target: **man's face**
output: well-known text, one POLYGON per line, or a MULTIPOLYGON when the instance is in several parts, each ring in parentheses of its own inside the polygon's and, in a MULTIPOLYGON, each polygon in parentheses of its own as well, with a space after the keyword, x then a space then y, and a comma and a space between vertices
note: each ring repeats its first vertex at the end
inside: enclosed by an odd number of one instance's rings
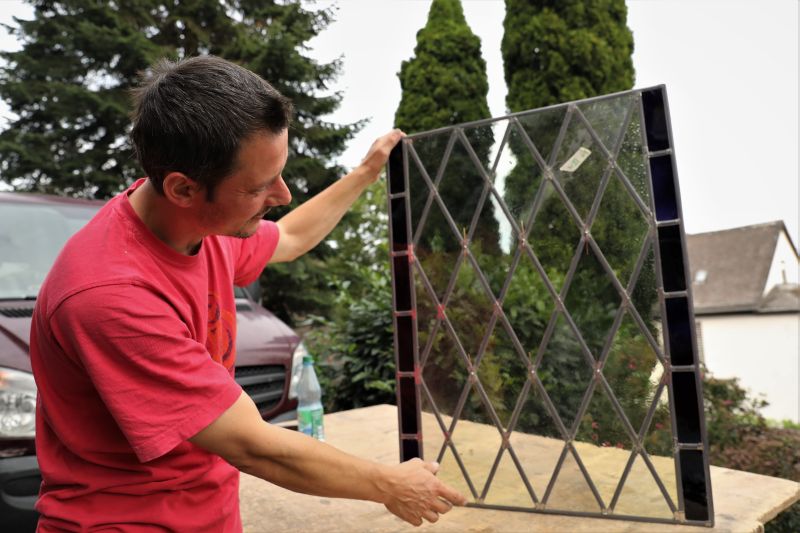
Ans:
POLYGON ((258 132, 241 143, 233 173, 218 184, 214 191, 212 201, 206 200, 203 206, 202 218, 204 227, 207 233, 245 238, 255 233, 263 216, 274 206, 287 205, 291 200, 291 194, 286 185, 281 174, 288 157, 288 134, 286 129, 278 135, 267 132, 258 132))

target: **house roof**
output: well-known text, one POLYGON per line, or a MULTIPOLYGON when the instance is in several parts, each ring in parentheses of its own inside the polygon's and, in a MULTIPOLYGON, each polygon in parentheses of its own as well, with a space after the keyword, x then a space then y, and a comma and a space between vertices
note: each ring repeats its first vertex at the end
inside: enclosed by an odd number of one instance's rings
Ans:
MULTIPOLYGON (((708 314, 742 312, 783 312, 797 309, 797 291, 790 288, 795 286, 777 286, 767 295, 763 294, 781 232, 789 236, 782 220, 768 223, 692 235, 687 235, 687 249, 691 272, 692 286, 695 314, 708 314)), ((789 240, 794 249, 794 244, 789 240)))
POLYGON ((773 287, 769 292, 762 300, 759 310, 761 312, 783 312, 800 311, 800 285, 794 284, 781 284, 773 287))

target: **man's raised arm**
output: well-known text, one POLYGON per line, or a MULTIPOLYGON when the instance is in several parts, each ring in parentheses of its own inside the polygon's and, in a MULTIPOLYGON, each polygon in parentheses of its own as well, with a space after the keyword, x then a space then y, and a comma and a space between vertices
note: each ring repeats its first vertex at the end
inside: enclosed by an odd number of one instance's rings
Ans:
POLYGON ((392 150, 404 135, 400 130, 396 129, 375 140, 361 164, 352 171, 320 193, 287 214, 277 222, 280 230, 280 238, 271 262, 281 262, 290 261, 302 255, 314 247, 329 234, 365 188, 376 181, 392 150))

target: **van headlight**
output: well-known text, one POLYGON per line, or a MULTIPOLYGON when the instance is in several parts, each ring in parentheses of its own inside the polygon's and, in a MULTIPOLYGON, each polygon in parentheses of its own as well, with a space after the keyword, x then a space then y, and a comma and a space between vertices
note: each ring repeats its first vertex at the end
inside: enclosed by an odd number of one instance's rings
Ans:
POLYGON ((31 373, 0 367, 0 438, 35 438, 35 415, 37 396, 37 391, 34 379, 31 373))
POLYGON ((310 354, 308 351, 302 340, 294 350, 292 363, 291 378, 288 395, 288 399, 297 399, 297 387, 301 376, 303 357, 310 354))

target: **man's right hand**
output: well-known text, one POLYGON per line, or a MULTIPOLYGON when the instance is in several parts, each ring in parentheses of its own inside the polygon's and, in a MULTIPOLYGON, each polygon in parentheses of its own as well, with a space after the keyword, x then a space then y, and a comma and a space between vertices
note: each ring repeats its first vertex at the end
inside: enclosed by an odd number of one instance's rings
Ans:
POLYGON ((400 518, 415 526, 421 525, 424 519, 430 522, 436 522, 441 514, 448 512, 454 504, 460 506, 466 504, 466 498, 458 492, 440 481, 435 475, 439 468, 439 464, 424 462, 419 459, 414 459, 388 468, 385 486, 380 487, 385 496, 382 500, 387 509, 400 518))

